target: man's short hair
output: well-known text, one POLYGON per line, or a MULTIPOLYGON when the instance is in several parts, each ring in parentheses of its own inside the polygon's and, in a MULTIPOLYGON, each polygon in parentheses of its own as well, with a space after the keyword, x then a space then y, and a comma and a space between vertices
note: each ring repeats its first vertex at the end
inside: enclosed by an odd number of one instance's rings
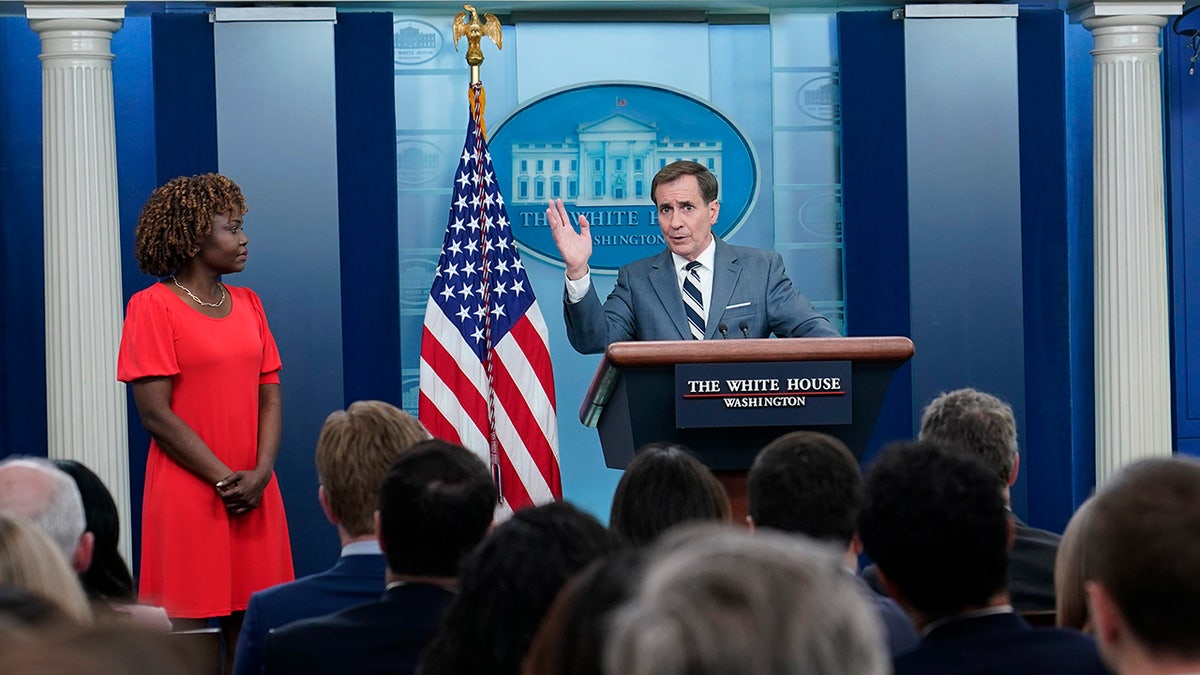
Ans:
POLYGON ((1011 406, 995 396, 970 388, 963 388, 940 395, 927 405, 923 413, 919 438, 961 448, 979 455, 988 465, 1004 486, 1008 486, 1013 473, 1018 452, 1016 425, 1011 406))
POLYGON ((496 489, 487 466, 475 455, 463 447, 438 439, 418 442, 400 455, 382 481, 379 498, 381 544, 390 569, 397 574, 420 576, 457 577, 459 562, 483 537, 492 521, 497 498, 496 489))
POLYGON ((864 480, 864 502, 859 521, 859 535, 868 554, 911 606, 933 619, 955 614, 969 607, 982 606, 999 591, 1005 590, 1007 581, 1009 514, 1000 488, 996 485, 994 475, 980 458, 927 441, 889 444, 868 469, 864 480))
POLYGON ((38 472, 44 476, 44 480, 34 481, 13 478, 10 485, 0 477, 0 511, 23 517, 49 535, 68 561, 73 561, 86 525, 80 493, 73 479, 47 459, 32 457, 11 457, 0 461, 0 474, 11 468, 21 467, 38 472))
POLYGON ((728 526, 694 523, 669 534, 662 542, 666 547, 655 546, 643 580, 634 597, 614 617, 605 660, 605 671, 612 675, 750 675, 760 673, 819 675, 849 673, 868 675, 890 672, 879 620, 851 576, 842 566, 841 555, 832 549, 802 537, 762 531, 754 536, 728 526))
POLYGON ((764 447, 755 459, 748 473, 748 511, 756 526, 803 534, 818 540, 834 542, 844 547, 849 545, 854 533, 862 498, 862 479, 858 463, 843 442, 829 435, 811 431, 797 431, 783 435, 764 447))
POLYGON ((346 411, 336 410, 326 418, 318 439, 315 456, 316 468, 331 511, 351 537, 370 535, 374 530, 374 513, 377 507, 381 480, 400 453, 417 442, 431 437, 420 422, 404 411, 384 401, 369 400, 353 402, 346 411))
POLYGON ((660 185, 673 182, 686 176, 695 176, 699 185, 701 195, 706 205, 717 199, 719 186, 716 178, 708 168, 701 164, 688 160, 679 160, 666 165, 652 178, 651 193, 652 200, 657 204, 657 190, 660 185))
POLYGON ((1104 587, 1135 637, 1155 656, 1192 660, 1200 658, 1200 460, 1178 456, 1141 460, 1119 471, 1095 496, 1083 535, 1083 555, 1090 565, 1091 579, 1104 587))

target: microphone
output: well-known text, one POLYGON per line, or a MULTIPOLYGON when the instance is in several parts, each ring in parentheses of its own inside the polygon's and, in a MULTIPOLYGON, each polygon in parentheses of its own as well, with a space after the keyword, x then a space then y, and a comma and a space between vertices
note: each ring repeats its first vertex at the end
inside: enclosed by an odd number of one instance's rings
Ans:
POLYGON ((744 338, 749 339, 749 329, 747 321, 742 321, 739 327, 743 334, 744 338))
POLYGON ((728 328, 726 323, 722 322, 718 324, 718 329, 724 339, 729 339, 727 334, 728 328))

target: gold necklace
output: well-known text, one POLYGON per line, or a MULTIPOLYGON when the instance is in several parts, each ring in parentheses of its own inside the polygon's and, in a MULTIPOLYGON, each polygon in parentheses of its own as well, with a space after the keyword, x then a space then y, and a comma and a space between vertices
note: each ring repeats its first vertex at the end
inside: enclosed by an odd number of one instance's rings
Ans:
POLYGON ((218 287, 221 294, 220 300, 215 303, 209 303, 202 300, 190 290, 181 284, 173 274, 172 279, 175 285, 186 293, 194 301, 198 304, 206 307, 217 308, 222 306, 227 296, 223 285, 218 281, 218 287))

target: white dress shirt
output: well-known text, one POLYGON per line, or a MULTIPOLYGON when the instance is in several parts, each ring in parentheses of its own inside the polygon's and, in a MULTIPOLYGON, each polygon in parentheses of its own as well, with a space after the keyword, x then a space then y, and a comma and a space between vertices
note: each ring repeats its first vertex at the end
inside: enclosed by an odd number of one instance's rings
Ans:
MULTIPOLYGON (((704 302, 704 318, 707 329, 708 318, 710 314, 709 307, 712 289, 715 259, 715 238, 710 235, 709 242, 706 247, 696 259, 701 265, 697 270, 700 280, 699 286, 704 302)), ((574 304, 580 301, 587 293, 590 287, 590 268, 588 273, 576 281, 566 277, 566 296, 568 304, 574 304)), ((672 252, 671 257, 676 271, 677 283, 681 293, 684 278, 687 274, 686 267, 688 260, 672 252)))

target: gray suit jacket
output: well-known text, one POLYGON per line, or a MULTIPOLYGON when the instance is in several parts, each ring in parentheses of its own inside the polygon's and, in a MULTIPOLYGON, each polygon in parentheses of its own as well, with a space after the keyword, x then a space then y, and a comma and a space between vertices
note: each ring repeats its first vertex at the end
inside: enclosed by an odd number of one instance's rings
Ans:
MULTIPOLYGON (((781 256, 773 251, 729 245, 715 238, 714 272, 705 339, 722 339, 720 327, 724 324, 729 338, 798 337, 840 337, 830 324, 794 286, 786 274, 781 256)), ((579 353, 601 353, 612 342, 635 340, 691 340, 677 276, 669 249, 620 267, 616 286, 602 306, 593 285, 579 303, 569 304, 564 291, 564 313, 568 339, 579 353)))

